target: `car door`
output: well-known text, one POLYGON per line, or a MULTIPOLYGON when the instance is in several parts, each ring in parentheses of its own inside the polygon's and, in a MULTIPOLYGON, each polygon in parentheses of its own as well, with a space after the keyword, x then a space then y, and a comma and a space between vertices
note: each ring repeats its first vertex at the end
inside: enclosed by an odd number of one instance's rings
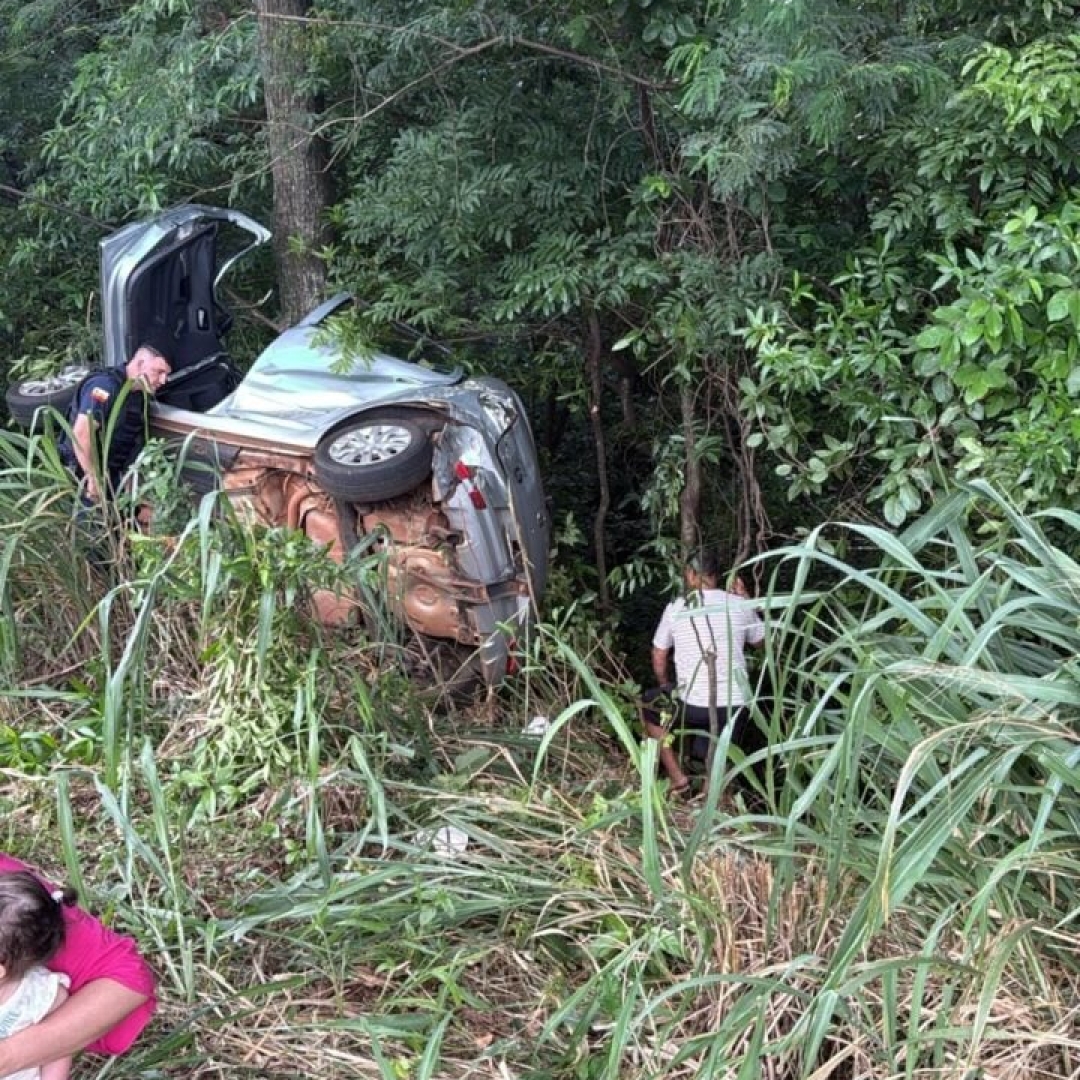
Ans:
POLYGON ((270 239, 270 231, 240 211, 191 204, 170 210, 148 220, 132 223, 100 241, 100 255, 104 353, 105 366, 123 365, 142 342, 150 342, 167 356, 175 370, 191 367, 222 351, 229 320, 217 297, 217 285, 233 263, 270 239), (218 230, 223 223, 239 228, 245 239, 236 254, 219 264, 218 230))

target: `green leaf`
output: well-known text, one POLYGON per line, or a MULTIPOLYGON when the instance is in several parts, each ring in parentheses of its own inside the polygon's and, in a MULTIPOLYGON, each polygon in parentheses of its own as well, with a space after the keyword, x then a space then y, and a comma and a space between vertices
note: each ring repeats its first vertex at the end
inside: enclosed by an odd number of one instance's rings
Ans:
POLYGON ((959 339, 962 344, 969 347, 976 344, 984 338, 984 326, 980 323, 967 323, 961 329, 959 335, 959 339))
POLYGON ((920 494, 913 485, 906 483, 902 483, 898 490, 898 498, 903 509, 908 513, 912 513, 918 510, 922 502, 920 494))
POLYGON ((915 344, 920 349, 937 349, 948 339, 952 337, 953 332, 950 327, 935 325, 924 328, 917 337, 915 344))
POLYGON ((1023 345, 1025 340, 1025 333, 1023 320, 1018 310, 1014 307, 1008 308, 1008 314, 1011 336, 1014 344, 1023 345))
POLYGON ((1074 289, 1068 301, 1069 314, 1075 328, 1080 332, 1080 290, 1074 289))
POLYGON ((1047 306, 1047 317, 1050 322, 1057 322, 1069 317, 1071 297, 1077 292, 1073 289, 1063 289, 1054 293, 1047 306))

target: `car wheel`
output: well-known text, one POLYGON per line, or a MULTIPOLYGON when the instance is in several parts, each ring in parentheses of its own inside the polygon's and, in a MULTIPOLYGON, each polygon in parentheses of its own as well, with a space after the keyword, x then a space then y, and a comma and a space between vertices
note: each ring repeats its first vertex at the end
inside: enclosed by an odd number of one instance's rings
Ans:
POLYGON ((406 493, 422 482, 431 472, 432 448, 423 430, 413 421, 395 418, 372 417, 354 422, 322 440, 316 448, 314 459, 315 474, 320 484, 330 495, 355 502, 383 501, 406 493))
POLYGON ((56 375, 24 380, 9 387, 6 393, 6 402, 9 413, 18 423, 25 427, 31 426, 37 411, 46 406, 64 412, 70 403, 79 384, 89 373, 89 367, 76 366, 68 368, 56 375))

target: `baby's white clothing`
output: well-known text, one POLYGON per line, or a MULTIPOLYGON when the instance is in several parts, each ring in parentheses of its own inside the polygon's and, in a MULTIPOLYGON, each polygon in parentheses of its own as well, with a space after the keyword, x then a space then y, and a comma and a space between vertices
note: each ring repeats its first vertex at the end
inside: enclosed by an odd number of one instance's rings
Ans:
MULTIPOLYGON (((0 1005, 0 1038, 5 1038, 42 1020, 53 1007, 59 988, 69 986, 68 975, 51 972, 40 965, 29 970, 22 978, 11 996, 0 1005)), ((36 1067, 8 1074, 0 1080, 39 1080, 40 1070, 36 1067)))

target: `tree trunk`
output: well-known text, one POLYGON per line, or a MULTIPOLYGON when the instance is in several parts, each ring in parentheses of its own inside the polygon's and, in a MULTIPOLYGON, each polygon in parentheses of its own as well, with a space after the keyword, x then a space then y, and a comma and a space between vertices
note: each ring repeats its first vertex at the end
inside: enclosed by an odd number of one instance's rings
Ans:
POLYGON ((618 378, 618 393, 622 414, 622 422, 625 429, 632 432, 637 429, 637 419, 633 396, 633 389, 638 375, 636 363, 629 349, 609 354, 608 362, 618 378))
POLYGON ((307 48, 309 2, 305 0, 256 0, 260 56, 274 194, 274 241, 280 287, 281 317, 290 325, 324 298, 327 270, 316 252, 329 241, 326 217, 329 198, 325 146, 311 128, 318 111, 318 101, 301 89, 308 83, 307 48))
POLYGON ((701 546, 701 508, 702 474, 701 465, 695 442, 695 386, 683 380, 679 385, 679 396, 684 442, 685 466, 685 483, 680 499, 680 541, 684 552, 691 553, 701 546))
POLYGON ((610 490, 607 469, 606 440, 602 417, 603 385, 603 347, 599 319, 593 310, 588 317, 589 346, 588 357, 588 367, 590 391, 589 408, 596 457, 599 494, 597 510, 594 516, 594 534, 595 562, 598 578, 598 599, 601 612, 606 613, 610 608, 610 598, 607 581, 606 558, 606 519, 610 504, 610 490))
MULTIPOLYGON (((767 550, 771 537, 771 527, 765 507, 763 494, 757 477, 755 451, 748 443, 751 431, 748 417, 742 408, 738 380, 739 371, 746 366, 746 356, 738 356, 739 366, 729 365, 723 370, 718 381, 731 460, 739 480, 739 499, 736 507, 737 539, 733 560, 736 565, 767 550)), ((763 563, 754 567, 755 592, 760 591, 763 563)))

